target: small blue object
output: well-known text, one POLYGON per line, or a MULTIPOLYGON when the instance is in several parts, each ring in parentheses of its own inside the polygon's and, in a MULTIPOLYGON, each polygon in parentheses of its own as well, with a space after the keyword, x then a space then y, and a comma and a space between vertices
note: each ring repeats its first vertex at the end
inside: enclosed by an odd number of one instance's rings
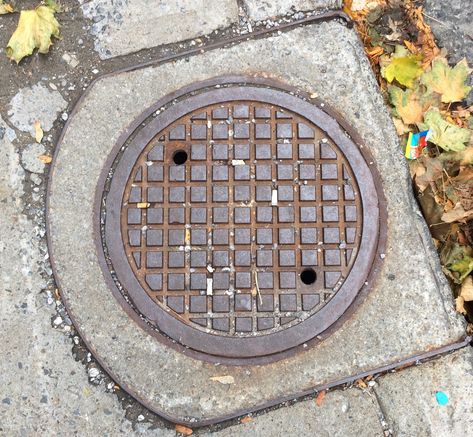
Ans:
POLYGON ((448 404, 449 400, 448 396, 446 393, 439 391, 437 391, 436 394, 436 399, 439 405, 444 406, 448 404))

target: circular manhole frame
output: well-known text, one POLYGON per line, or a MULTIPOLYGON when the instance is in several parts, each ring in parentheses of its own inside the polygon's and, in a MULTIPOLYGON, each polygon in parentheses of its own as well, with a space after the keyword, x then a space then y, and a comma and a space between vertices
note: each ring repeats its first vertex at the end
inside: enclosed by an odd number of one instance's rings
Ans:
MULTIPOLYGON (((101 266, 112 292, 130 316, 144 328, 160 340, 169 338, 194 351, 198 358, 237 364, 248 362, 267 362, 287 356, 296 351, 298 346, 313 344, 338 328, 354 310, 354 301, 367 291, 367 278, 372 275, 376 265, 375 254, 379 252, 378 241, 380 232, 385 232, 383 224, 379 218, 385 215, 382 190, 373 182, 377 172, 371 159, 367 165, 366 149, 361 150, 351 139, 357 137, 343 121, 328 114, 324 104, 315 105, 294 95, 294 90, 277 83, 246 77, 222 78, 188 87, 156 105, 143 113, 120 139, 107 161, 111 167, 104 166, 96 194, 96 242, 101 266), (154 303, 138 283, 128 264, 120 238, 111 239, 112 251, 123 254, 118 260, 114 257, 114 268, 128 274, 121 274, 120 279, 128 296, 123 294, 112 277, 103 250, 100 225, 100 214, 106 180, 114 161, 123 149, 123 154, 118 161, 111 184, 120 179, 125 180, 119 189, 111 189, 108 195, 114 197, 110 201, 121 204, 126 182, 136 159, 124 159, 127 154, 138 157, 145 145, 169 124, 196 108, 204 107, 212 103, 227 102, 233 100, 249 100, 260 101, 287 109, 307 119, 327 134, 342 153, 354 172, 363 210, 362 236, 356 260, 342 287, 327 305, 311 317, 284 331, 255 338, 221 337, 205 333, 183 323, 154 303), (151 114, 166 101, 174 103, 155 118, 149 118, 151 114), (133 136, 131 143, 124 149, 124 145, 133 136), (148 119, 149 123, 143 126, 143 122, 148 119)), ((106 222, 106 234, 119 228, 119 216, 110 214, 106 222)))

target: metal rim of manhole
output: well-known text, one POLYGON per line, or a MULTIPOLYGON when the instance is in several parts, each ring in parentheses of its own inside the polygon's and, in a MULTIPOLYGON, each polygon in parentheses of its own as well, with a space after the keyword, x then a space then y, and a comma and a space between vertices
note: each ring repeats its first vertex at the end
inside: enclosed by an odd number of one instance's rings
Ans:
POLYGON ((277 87, 262 86, 249 80, 239 84, 220 80, 217 85, 185 95, 151 116, 144 114, 114 156, 112 167, 102 170, 107 176, 104 186, 98 186, 97 206, 102 224, 97 244, 106 262, 102 263, 104 274, 114 279, 108 283, 121 303, 139 314, 151 327, 158 338, 164 335, 204 356, 235 360, 271 357, 309 342, 342 319, 362 289, 373 265, 381 224, 378 197, 372 171, 358 147, 337 121, 320 107, 277 87))

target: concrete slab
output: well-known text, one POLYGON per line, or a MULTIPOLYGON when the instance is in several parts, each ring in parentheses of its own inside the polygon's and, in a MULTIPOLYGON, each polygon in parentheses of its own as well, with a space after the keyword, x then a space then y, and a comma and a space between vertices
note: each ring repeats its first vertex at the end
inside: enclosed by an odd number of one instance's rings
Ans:
POLYGON ((233 426, 214 433, 205 433, 201 436, 228 437, 241 437, 250 435, 254 437, 270 437, 301 435, 313 435, 319 437, 378 437, 383 435, 383 428, 380 421, 381 413, 375 397, 367 392, 363 393, 355 388, 344 391, 328 392, 320 406, 316 405, 315 399, 306 400, 287 407, 278 408, 265 414, 254 417, 250 423, 233 426))
POLYGON ((151 4, 145 0, 124 1, 102 0, 93 0, 83 4, 82 9, 85 16, 94 22, 91 31, 95 38, 95 48, 101 59, 106 59, 135 52, 143 49, 180 41, 208 34, 217 29, 227 27, 238 21, 238 6, 236 0, 182 0, 170 2, 163 0, 155 1, 151 4))
POLYGON ((53 167, 50 200, 50 245, 61 290, 81 334, 112 376, 153 410, 174 420, 190 423, 203 423, 234 415, 312 390, 315 386, 395 361, 421 351, 430 350, 457 340, 464 334, 464 320, 454 312, 450 290, 442 274, 430 236, 412 195, 410 180, 394 128, 356 34, 341 23, 335 21, 303 27, 264 39, 244 42, 232 47, 217 49, 183 60, 106 77, 96 82, 78 106, 66 129, 53 167), (237 74, 263 76, 279 80, 310 94, 316 94, 333 107, 355 128, 370 151, 379 170, 387 201, 388 227, 387 249, 372 292, 350 320, 322 343, 295 356, 270 365, 245 367, 217 366, 197 360, 164 345, 133 323, 110 293, 97 261, 93 232, 93 201, 98 178, 107 157, 119 137, 140 113, 168 94, 193 83, 218 76, 237 74), (209 378, 224 375, 232 375, 235 383, 227 386, 209 378))
MULTIPOLYGON (((41 271, 47 258, 45 245, 40 232, 33 221, 23 212, 27 206, 24 199, 29 186, 25 172, 20 165, 20 158, 12 142, 16 135, 0 117, 0 149, 2 156, 0 160, 0 261, 0 329, 2 333, 0 371, 0 435, 9 437, 43 435, 72 435, 91 436, 140 435, 133 429, 116 397, 105 393, 103 386, 93 389, 90 385, 83 365, 71 358, 70 330, 52 329, 51 319, 56 312, 54 304, 48 305, 42 291, 47 285, 41 271)), ((173 430, 160 429, 155 431, 158 436, 175 435, 173 430)))
POLYGON ((255 21, 259 21, 278 16, 281 16, 290 13, 302 11, 332 10, 341 9, 342 7, 342 0, 272 0, 268 1, 254 0, 243 0, 249 18, 255 21))
POLYGON ((48 132, 53 126, 54 121, 57 119, 58 113, 66 108, 67 103, 58 91, 50 89, 40 82, 30 87, 21 89, 11 100, 8 106, 8 116, 10 121, 14 127, 24 132, 28 132, 34 137, 35 132, 34 123, 39 121, 44 132, 48 132))
POLYGON ((390 374, 378 379, 378 384, 374 389, 387 421, 397 437, 412 437, 443 436, 460 437, 468 434, 473 427, 473 419, 472 415, 473 407, 473 350, 470 346, 450 355, 428 363, 393 374, 390 374), (448 404, 440 405, 436 399, 436 392, 444 392, 448 397, 448 404))

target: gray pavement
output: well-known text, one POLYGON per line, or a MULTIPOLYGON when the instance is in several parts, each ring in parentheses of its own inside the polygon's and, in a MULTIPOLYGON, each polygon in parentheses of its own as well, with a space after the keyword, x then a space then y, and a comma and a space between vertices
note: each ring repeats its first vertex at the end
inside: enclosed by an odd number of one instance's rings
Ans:
MULTIPOLYGON (((0 102, 0 329, 3 334, 0 364, 0 436, 125 435, 163 436, 176 434, 171 426, 142 407, 117 389, 84 348, 61 302, 56 296, 45 238, 44 209, 46 181, 49 166, 34 161, 36 154, 51 153, 73 103, 98 71, 110 71, 139 61, 152 59, 159 52, 153 46, 164 44, 151 35, 141 37, 141 45, 125 39, 99 40, 93 21, 84 18, 80 9, 75 4, 62 15, 64 38, 52 47, 52 53, 46 57, 35 55, 18 67, 7 62, 4 52, 0 52, 0 77, 3 88, 0 102), (40 119, 46 132, 42 148, 33 144, 30 122, 40 119), (19 99, 46 86, 51 90, 42 101, 19 99), (100 60, 141 50, 138 54, 104 61, 100 60), (78 66, 67 57, 68 52, 79 62, 78 66)), ((233 421, 218 427, 196 431, 196 435, 238 435, 242 434, 273 436, 311 434, 333 436, 369 435, 430 436, 462 436, 471 428, 473 356, 470 347, 453 354, 419 366, 381 377, 363 392, 355 388, 329 392, 319 408, 312 399, 258 414, 249 424, 240 425, 233 421), (449 403, 442 407, 436 402, 435 393, 440 390, 448 395, 449 403)), ((424 349, 431 329, 431 341, 436 345, 455 339, 463 332, 458 318, 453 314, 451 298, 438 272, 418 278, 419 284, 427 281, 435 292, 422 294, 398 292, 393 284, 389 310, 379 316, 386 323, 395 311, 409 313, 420 321, 418 325, 407 324, 395 334, 401 337, 395 352, 400 354, 408 343, 424 349)), ((210 27, 203 34, 235 22, 233 28, 220 30, 215 36, 248 32, 249 8, 243 7, 244 14, 239 16, 239 24, 221 11, 208 11, 210 27)), ((386 346, 381 336, 364 338, 364 350, 354 358, 357 362, 386 346)), ((297 11, 309 2, 270 2, 267 11, 297 11)), ((351 91, 349 87, 334 96, 330 90, 321 89, 320 96, 332 103, 348 102, 351 91)), ((3 47, 15 24, 14 17, 3 17, 6 32, 0 38, 3 47)), ((108 11, 119 22, 125 3, 110 2, 108 11)), ((370 318, 377 317, 375 301, 368 301, 363 312, 370 318)), ((176 28, 175 39, 192 38, 187 29, 176 28)), ((419 241, 431 252, 424 226, 419 224, 422 236, 419 241)), ((323 62, 317 67, 321 76, 330 75, 323 62)), ((167 52, 181 49, 168 40, 167 52)), ((375 91, 372 104, 383 107, 375 91)), ((399 184, 398 179, 386 177, 386 184, 399 184)), ((378 120, 368 118, 365 123, 378 126, 378 120)), ((438 270, 438 263, 434 259, 429 269, 438 270)), ((414 277, 416 272, 407 270, 406 277, 414 277)), ((409 188, 404 180, 400 192, 409 188)), ((310 55, 309 50, 299 54, 303 57, 310 55)), ((403 239, 404 229, 396 238, 403 239)), ((262 12, 268 17, 275 12, 262 12)), ((102 12, 90 12, 98 17, 102 12)), ((409 246, 400 250, 410 252, 409 246)), ((350 328, 359 327, 356 321, 350 328)), ((111 31, 118 31, 110 24, 111 31)), ((298 85, 307 86, 302 80, 298 85)))

